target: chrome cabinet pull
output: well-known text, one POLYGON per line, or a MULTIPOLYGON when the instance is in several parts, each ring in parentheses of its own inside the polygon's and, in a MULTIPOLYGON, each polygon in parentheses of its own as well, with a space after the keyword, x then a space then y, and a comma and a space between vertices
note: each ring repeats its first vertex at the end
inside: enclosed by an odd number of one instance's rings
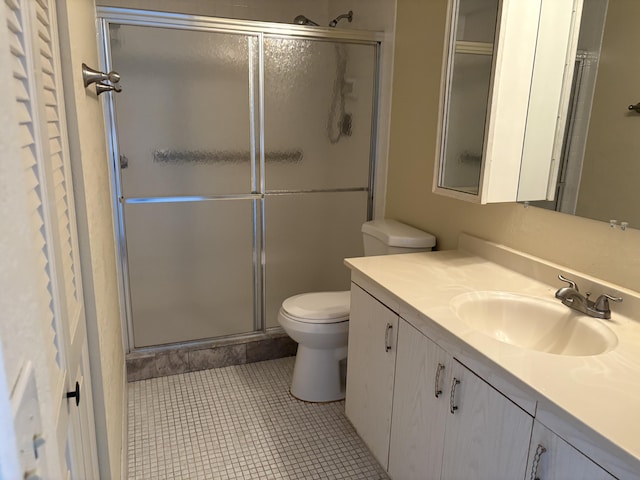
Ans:
POLYGON ((391 343, 391 334, 393 327, 392 323, 387 323, 386 327, 385 338, 385 352, 389 352, 392 348, 391 343))
POLYGON ((454 377, 452 384, 450 396, 450 413, 455 415, 455 411, 459 409, 457 405, 455 405, 455 399, 456 387, 462 382, 454 377))
POLYGON ((434 386, 435 392, 435 397, 438 398, 442 394, 442 390, 440 387, 440 376, 445 367, 442 363, 438 363, 436 371, 434 386))
POLYGON ((547 450, 543 445, 539 444, 538 445, 532 462, 532 466, 530 476, 530 480, 541 480, 537 473, 540 461, 542 456, 547 450))

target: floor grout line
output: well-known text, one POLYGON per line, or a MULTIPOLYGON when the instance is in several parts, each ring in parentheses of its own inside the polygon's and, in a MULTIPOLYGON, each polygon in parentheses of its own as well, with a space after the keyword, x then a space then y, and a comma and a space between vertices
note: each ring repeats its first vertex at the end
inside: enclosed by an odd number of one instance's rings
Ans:
POLYGON ((129 383, 129 479, 182 479, 259 480, 265 479, 296 480, 371 480, 388 478, 344 415, 344 402, 310 404, 295 399, 288 393, 295 357, 209 370, 205 370, 129 383))

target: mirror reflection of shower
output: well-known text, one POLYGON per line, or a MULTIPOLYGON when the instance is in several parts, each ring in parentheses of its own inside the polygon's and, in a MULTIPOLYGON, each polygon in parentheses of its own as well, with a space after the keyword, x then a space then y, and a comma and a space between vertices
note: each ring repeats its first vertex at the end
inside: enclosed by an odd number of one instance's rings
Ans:
MULTIPOLYGON (((329 113, 327 127, 327 132, 328 138, 332 144, 337 144, 342 136, 351 136, 352 132, 352 114, 345 111, 345 96, 353 91, 353 82, 347 82, 346 78, 347 56, 347 52, 344 44, 339 43, 335 45, 336 61, 336 76, 333 87, 333 93, 329 113)), ((346 19, 350 24, 353 20, 353 11, 351 10, 346 13, 339 15, 330 22, 328 26, 334 29, 342 19, 346 19)), ((320 25, 304 15, 299 15, 294 18, 294 23, 299 25, 314 26, 320 25)))

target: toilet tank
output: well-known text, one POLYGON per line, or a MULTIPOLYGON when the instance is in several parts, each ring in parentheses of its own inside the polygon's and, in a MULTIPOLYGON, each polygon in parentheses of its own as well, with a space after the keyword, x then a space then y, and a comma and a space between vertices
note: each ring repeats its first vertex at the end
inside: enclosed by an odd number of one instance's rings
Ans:
POLYGON ((362 229, 365 255, 370 256, 407 253, 413 253, 433 250, 436 242, 435 236, 392 219, 384 219, 370 221, 363 224, 362 229))

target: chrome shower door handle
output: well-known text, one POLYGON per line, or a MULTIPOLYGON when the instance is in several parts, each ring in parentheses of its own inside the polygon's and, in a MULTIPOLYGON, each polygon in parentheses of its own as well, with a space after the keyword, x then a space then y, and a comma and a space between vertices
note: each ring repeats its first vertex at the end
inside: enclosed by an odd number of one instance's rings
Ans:
POLYGON ((392 323, 387 323, 385 333, 385 352, 389 352, 392 348, 391 343, 391 335, 393 327, 392 323))

